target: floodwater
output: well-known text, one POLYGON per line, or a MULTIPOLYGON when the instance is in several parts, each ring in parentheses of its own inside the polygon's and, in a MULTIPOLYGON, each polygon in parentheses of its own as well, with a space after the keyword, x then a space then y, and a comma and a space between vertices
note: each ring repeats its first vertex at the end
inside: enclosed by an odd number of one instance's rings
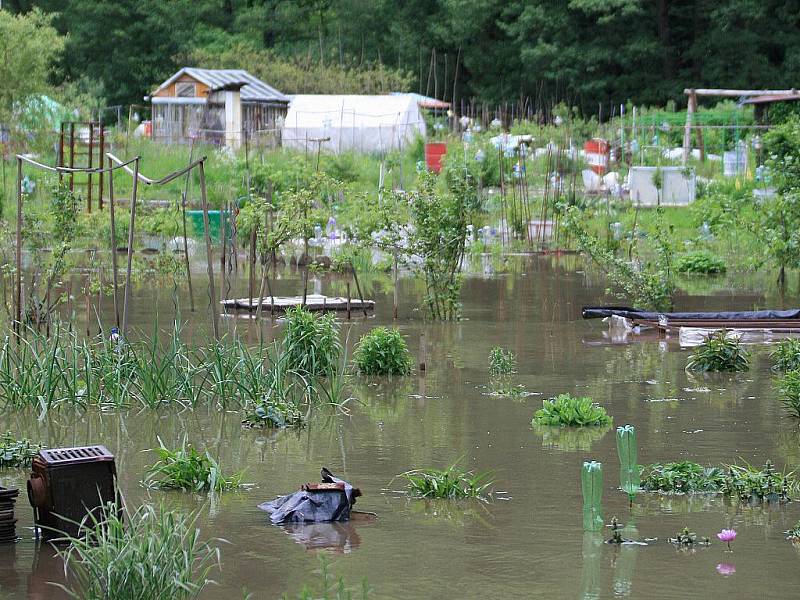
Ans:
MULTIPOLYGON (((734 376, 691 376, 683 371, 688 352, 672 340, 630 338, 622 344, 605 336, 603 323, 580 320, 580 306, 597 303, 605 284, 575 257, 513 257, 509 273, 467 277, 463 292, 463 322, 426 325, 418 309, 421 288, 409 279, 401 279, 398 325, 416 356, 423 329, 428 341, 427 372, 393 380, 355 379, 350 415, 316 414, 305 430, 278 432, 240 429, 240 415, 213 411, 80 414, 55 411, 40 421, 33 415, 8 414, 0 417, 0 426, 52 446, 104 443, 116 456, 122 490, 130 506, 146 501, 199 511, 203 536, 224 538, 222 564, 204 598, 265 598, 294 597, 305 584, 317 588, 320 552, 330 557, 331 571, 356 589, 366 577, 374 598, 655 598, 676 597, 737 598, 794 597, 800 583, 800 554, 782 535, 800 518, 800 502, 773 509, 727 505, 721 498, 639 495, 631 509, 618 484, 618 465, 613 431, 559 431, 544 437, 530 428, 530 419, 543 398, 563 392, 590 396, 606 407, 617 425, 633 423, 638 429, 640 463, 692 459, 704 463, 773 460, 779 469, 800 467, 800 436, 796 422, 784 417, 775 395, 765 348, 756 349, 751 372, 734 376), (288 531, 271 525, 255 505, 317 478, 323 465, 363 490, 356 507, 379 514, 375 522, 315 526, 288 531), (217 455, 225 470, 244 470, 251 489, 216 496, 148 491, 139 484, 159 437, 170 447, 188 441, 217 455), (495 495, 492 501, 438 502, 406 498, 394 476, 411 468, 447 466, 458 461, 476 471, 493 471, 495 495), (647 546, 615 547, 601 543, 606 533, 583 533, 579 469, 584 459, 602 460, 605 472, 603 510, 607 522, 614 516, 636 528, 633 537, 651 540, 647 546), (513 399, 488 394, 487 354, 495 344, 511 349, 518 358, 516 381, 532 394, 513 399), (733 527, 739 532, 730 554, 720 542, 693 552, 678 551, 665 540, 684 527, 715 540, 719 529, 733 527)), ((17 503, 18 529, 24 537, 17 545, 0 547, 0 598, 55 598, 57 591, 45 582, 59 578, 62 569, 48 548, 38 549, 30 535, 31 509, 22 496, 17 503)), ((766 280, 719 286, 717 293, 690 281, 694 295, 679 298, 677 307, 714 309, 790 305, 798 299, 779 299, 766 280)), ((165 327, 174 313, 172 287, 141 286, 135 290, 133 324, 151 332, 156 315, 165 327)), ((373 325, 391 323, 391 284, 384 280, 362 282, 379 305, 375 317, 354 319, 342 327, 351 344, 373 325)), ((194 336, 206 336, 205 312, 181 310, 194 336)), ((258 337, 245 320, 226 319, 225 325, 254 340, 258 337)), ((276 293, 298 293, 297 278, 276 282, 276 293)), ((24 487, 24 475, 5 471, 0 481, 24 487)), ((319 281, 318 291, 341 293, 341 283, 319 281)), ((267 337, 280 336, 281 324, 266 321, 267 337)), ((195 280, 197 302, 206 301, 205 287, 195 280)), ((110 317, 107 300, 100 314, 110 317)))

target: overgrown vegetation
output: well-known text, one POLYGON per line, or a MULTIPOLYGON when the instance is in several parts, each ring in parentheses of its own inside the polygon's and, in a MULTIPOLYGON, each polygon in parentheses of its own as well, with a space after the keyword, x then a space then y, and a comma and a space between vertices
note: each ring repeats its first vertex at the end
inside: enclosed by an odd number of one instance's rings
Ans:
POLYGON ((705 340, 694 349, 685 368, 689 371, 704 372, 739 372, 748 370, 750 365, 749 353, 743 347, 738 337, 732 335, 726 330, 720 330, 708 334, 705 340))
POLYGON ((32 460, 44 446, 40 444, 37 444, 26 438, 18 439, 9 431, 0 437, 0 468, 30 468, 32 460))
POLYGON ((477 474, 460 468, 456 463, 445 469, 419 469, 408 471, 397 476, 406 480, 411 495, 424 498, 438 498, 445 499, 484 498, 492 484, 491 473, 486 472, 477 474))
MULTIPOLYGON (((301 591, 295 596, 296 600, 351 600, 355 597, 365 600, 369 597, 371 591, 366 577, 361 581, 360 589, 356 590, 349 587, 342 576, 336 577, 331 573, 331 564, 325 554, 319 554, 319 561, 320 565, 318 570, 319 580, 315 585, 304 585, 301 591)), ((289 600, 289 595, 283 594, 283 600, 289 600)), ((251 596, 247 596, 246 600, 250 600, 251 596)))
POLYGON ((359 373, 367 375, 407 375, 412 369, 412 360, 405 340, 398 329, 385 327, 376 327, 362 337, 356 346, 353 356, 354 363, 359 373))
POLYGON ((641 488, 646 491, 685 493, 717 493, 722 488, 725 478, 724 469, 715 467, 705 467, 691 461, 682 461, 662 464, 651 464, 642 467, 641 488))
POLYGON ((770 357, 774 362, 772 369, 778 372, 786 372, 800 369, 800 339, 796 338, 788 338, 779 341, 770 352, 770 357))
POLYGON ((309 378, 328 375, 335 369, 341 349, 338 335, 339 331, 338 326, 333 315, 329 314, 316 316, 311 312, 301 307, 288 308, 285 314, 286 321, 283 347, 287 355, 288 366, 293 372, 309 378))
POLYGON ((157 489, 177 489, 197 492, 206 491, 219 492, 234 489, 240 486, 242 474, 238 473, 230 476, 225 476, 216 461, 207 450, 201 453, 192 446, 184 443, 183 447, 173 450, 166 448, 159 439, 160 447, 154 450, 158 456, 159 460, 147 469, 144 482, 149 487, 157 489))
POLYGON ((515 373, 516 367, 516 359, 513 353, 509 350, 505 350, 500 347, 493 347, 490 351, 488 360, 489 362, 489 374, 492 376, 505 376, 515 373))
POLYGON ((712 254, 708 251, 700 250, 680 256, 676 262, 676 270, 681 273, 702 274, 715 274, 724 273, 727 268, 724 259, 712 254))
POLYGON ((534 414, 532 425, 537 426, 579 427, 588 426, 602 427, 611 425, 612 419, 603 407, 593 402, 592 398, 586 397, 575 397, 569 394, 561 394, 554 398, 543 400, 543 407, 534 414))
POLYGON ((64 539, 69 545, 58 551, 64 560, 68 575, 64 588, 72 598, 83 600, 186 600, 197 597, 210 582, 211 571, 221 563, 219 549, 211 543, 201 541, 196 515, 185 516, 162 507, 158 509, 146 504, 132 512, 120 511, 114 504, 108 504, 101 514, 91 513, 81 527, 79 537, 64 539))
POLYGON ((794 369, 784 373, 778 381, 777 387, 782 405, 789 415, 800 420, 800 370, 794 369))

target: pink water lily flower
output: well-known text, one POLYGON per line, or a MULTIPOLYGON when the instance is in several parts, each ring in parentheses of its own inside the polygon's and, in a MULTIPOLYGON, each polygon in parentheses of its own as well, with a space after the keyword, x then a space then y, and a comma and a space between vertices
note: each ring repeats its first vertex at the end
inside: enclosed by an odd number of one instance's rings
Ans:
POLYGON ((730 543, 736 539, 737 533, 734 529, 723 529, 716 535, 719 539, 727 544, 729 551, 730 549, 730 543))
POLYGON ((727 563, 721 563, 716 566, 717 572, 721 575, 726 577, 731 575, 735 573, 736 569, 735 565, 727 563))

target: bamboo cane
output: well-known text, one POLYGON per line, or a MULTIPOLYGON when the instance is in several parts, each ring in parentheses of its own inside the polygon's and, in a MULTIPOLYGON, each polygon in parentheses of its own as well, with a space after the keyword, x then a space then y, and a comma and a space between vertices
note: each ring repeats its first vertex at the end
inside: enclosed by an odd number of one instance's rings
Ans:
POLYGON ((139 165, 140 157, 135 158, 134 168, 130 212, 130 219, 128 236, 127 259, 126 288, 125 286, 123 309, 122 330, 123 336, 127 333, 132 280, 131 276, 132 272, 132 260, 135 226, 136 203, 138 187, 139 173, 139 165))
POLYGON ((212 314, 212 327, 215 340, 219 341, 218 309, 217 304, 213 268, 213 260, 210 234, 208 209, 206 183, 204 167, 204 161, 199 162, 199 175, 205 235, 205 239, 207 259, 207 270, 209 282, 209 292, 212 314))
MULTIPOLYGON (((110 171, 108 179, 108 187, 110 214, 111 238, 110 242, 111 248, 113 291, 113 295, 115 319, 115 324, 118 329, 120 325, 120 317, 118 295, 118 264, 116 247, 115 203, 113 181, 113 171, 110 171)), ((109 169, 113 166, 112 159, 108 159, 109 169)))

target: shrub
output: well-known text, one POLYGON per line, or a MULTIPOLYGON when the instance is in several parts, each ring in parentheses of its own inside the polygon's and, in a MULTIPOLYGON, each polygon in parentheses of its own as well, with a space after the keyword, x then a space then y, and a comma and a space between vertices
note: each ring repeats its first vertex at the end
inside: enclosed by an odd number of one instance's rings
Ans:
POLYGON ((70 545, 58 551, 69 571, 70 578, 63 587, 72 597, 87 600, 104 600, 110 598, 130 600, 177 600, 195 598, 210 581, 207 577, 215 563, 219 566, 219 550, 208 543, 200 541, 200 533, 196 525, 196 516, 185 516, 162 508, 158 511, 149 505, 142 506, 134 512, 123 516, 113 504, 109 504, 100 516, 90 513, 87 521, 82 524, 79 537, 65 539, 70 545))
POLYGON ((793 417, 800 419, 800 370, 792 370, 785 373, 778 382, 778 389, 781 403, 786 411, 793 417))
POLYGON ((656 463, 642 467, 641 486, 643 490, 649 491, 683 493, 717 493, 722 489, 725 477, 722 469, 714 467, 706 467, 691 461, 684 461, 661 464, 656 463))
POLYGON ((408 350, 406 342, 397 328, 376 327, 362 337, 356 347, 353 356, 356 367, 360 373, 370 375, 406 375, 411 371, 412 363, 411 356, 408 350))
POLYGON ((489 372, 491 376, 509 375, 514 373, 516 368, 516 360, 514 354, 510 351, 506 351, 500 347, 494 347, 490 350, 489 357, 489 372))
POLYGON ((726 270, 725 260, 704 250, 689 253, 678 258, 676 265, 676 271, 683 273, 706 274, 713 274, 724 273, 726 270))
POLYGON ((685 368, 690 371, 707 372, 737 372, 749 370, 749 354, 742 346, 738 338, 729 335, 725 329, 709 334, 703 342, 694 350, 685 368))
POLYGON ((800 369, 800 339, 794 338, 788 338, 778 342, 774 349, 770 352, 770 356, 775 362, 772 368, 776 371, 785 372, 800 369))
POLYGON ((427 498, 460 499, 465 498, 481 498, 492 483, 490 473, 481 473, 477 474, 459 469, 455 463, 445 470, 431 469, 419 469, 405 472, 397 476, 407 480, 410 493, 415 496, 427 498))
POLYGON ((10 431, 0 437, 0 468, 26 468, 30 467, 32 459, 38 454, 39 450, 44 447, 40 444, 36 444, 25 438, 17 440, 10 431))
POLYGON ((318 316, 301 307, 286 309, 286 333, 284 339, 284 350, 288 356, 288 367, 299 375, 311 377, 325 376, 334 370, 340 353, 340 345, 338 337, 338 326, 331 314, 318 316))
POLYGON ((241 473, 226 478, 222 473, 218 464, 208 452, 200 453, 191 445, 175 450, 171 450, 161 445, 156 451, 160 460, 147 469, 145 483, 150 487, 158 489, 179 489, 198 492, 203 491, 213 491, 217 492, 237 488, 241 482, 241 473))
POLYGON ((608 426, 613 421, 604 408, 594 403, 590 397, 574 397, 569 394, 562 394, 554 398, 544 400, 542 409, 537 410, 532 421, 532 425, 547 426, 608 426))

